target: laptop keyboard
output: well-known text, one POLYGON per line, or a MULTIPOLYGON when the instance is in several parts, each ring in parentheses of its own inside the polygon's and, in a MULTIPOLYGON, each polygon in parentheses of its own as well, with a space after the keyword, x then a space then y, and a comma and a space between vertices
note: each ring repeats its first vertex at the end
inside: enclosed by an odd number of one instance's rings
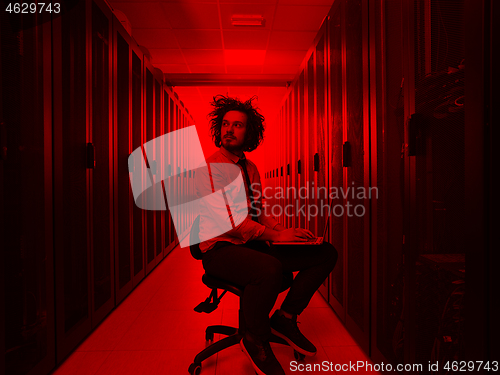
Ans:
POLYGON ((314 243, 319 241, 319 238, 317 237, 315 238, 310 238, 303 242, 314 243))

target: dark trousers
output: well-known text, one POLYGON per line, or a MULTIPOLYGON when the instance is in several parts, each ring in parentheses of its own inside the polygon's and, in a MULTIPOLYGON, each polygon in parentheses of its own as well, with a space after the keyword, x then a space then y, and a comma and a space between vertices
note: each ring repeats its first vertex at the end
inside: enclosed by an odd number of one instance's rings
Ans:
POLYGON ((280 292, 284 274, 299 271, 295 278, 281 307, 286 312, 299 315, 305 309, 315 292, 332 271, 339 255, 331 243, 325 242, 321 245, 293 245, 269 246, 266 242, 254 240, 241 245, 235 245, 229 242, 218 242, 213 249, 209 250, 204 254, 202 262, 206 273, 241 286, 245 287, 241 302, 243 313, 248 331, 258 339, 265 341, 269 339, 271 333, 269 319, 269 315, 280 292))

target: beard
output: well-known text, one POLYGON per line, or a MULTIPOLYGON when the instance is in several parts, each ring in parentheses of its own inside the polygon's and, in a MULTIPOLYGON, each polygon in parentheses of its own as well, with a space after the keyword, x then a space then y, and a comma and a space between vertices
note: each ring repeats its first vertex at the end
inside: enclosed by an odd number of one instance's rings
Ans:
POLYGON ((243 151, 243 145, 241 144, 235 144, 233 139, 231 142, 229 142, 225 139, 223 139, 222 145, 223 145, 225 149, 232 152, 236 152, 243 151))

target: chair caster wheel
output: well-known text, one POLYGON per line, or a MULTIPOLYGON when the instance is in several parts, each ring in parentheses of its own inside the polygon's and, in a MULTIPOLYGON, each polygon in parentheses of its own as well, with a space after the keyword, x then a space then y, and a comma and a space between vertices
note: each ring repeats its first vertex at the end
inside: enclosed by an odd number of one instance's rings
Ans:
POLYGON ((207 341, 213 341, 214 339, 214 334, 213 332, 209 332, 207 331, 205 335, 206 342, 207 341))
POLYGON ((192 363, 189 367, 188 372, 192 375, 199 375, 201 372, 201 363, 192 363))
POLYGON ((304 360, 305 356, 305 355, 295 350, 294 351, 294 357, 297 361, 301 361, 304 360))

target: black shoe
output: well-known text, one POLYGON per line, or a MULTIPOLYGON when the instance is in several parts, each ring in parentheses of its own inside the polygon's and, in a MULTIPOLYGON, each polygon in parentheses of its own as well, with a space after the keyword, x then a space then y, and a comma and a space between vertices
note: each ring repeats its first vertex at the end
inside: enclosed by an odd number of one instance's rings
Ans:
POLYGON ((261 342, 254 340, 247 335, 246 334, 240 342, 240 345, 242 349, 249 358, 257 374, 262 375, 285 375, 285 373, 275 356, 270 346, 269 341, 261 342))
POLYGON ((290 346, 294 348, 298 352, 308 356, 314 356, 317 351, 316 347, 301 333, 297 325, 297 315, 293 315, 291 319, 284 316, 275 311, 270 320, 271 328, 271 332, 275 335, 287 341, 290 346))

